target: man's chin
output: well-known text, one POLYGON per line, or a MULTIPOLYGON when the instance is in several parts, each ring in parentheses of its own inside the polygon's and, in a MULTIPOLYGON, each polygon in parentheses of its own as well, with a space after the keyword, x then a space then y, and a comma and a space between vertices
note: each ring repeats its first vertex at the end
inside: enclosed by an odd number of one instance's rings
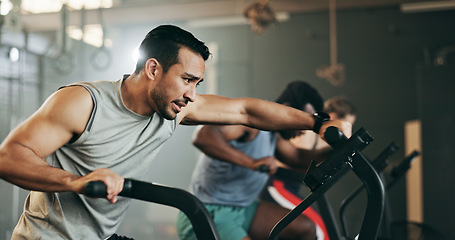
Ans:
POLYGON ((177 115, 177 113, 173 112, 165 112, 163 113, 159 113, 159 115, 168 120, 172 120, 176 119, 177 115))
POLYGON ((170 120, 175 120, 177 118, 177 114, 175 114, 171 116, 164 116, 165 119, 170 120))

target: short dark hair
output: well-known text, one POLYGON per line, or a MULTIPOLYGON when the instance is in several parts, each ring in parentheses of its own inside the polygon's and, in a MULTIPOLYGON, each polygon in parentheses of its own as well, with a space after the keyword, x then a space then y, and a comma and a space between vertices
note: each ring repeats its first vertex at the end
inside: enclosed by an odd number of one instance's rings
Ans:
POLYGON ((199 53, 206 62, 210 54, 209 50, 205 43, 195 38, 193 34, 179 27, 172 25, 160 25, 149 32, 142 41, 139 48, 139 58, 136 65, 135 73, 139 73, 144 67, 147 60, 154 57, 163 67, 164 74, 166 73, 172 65, 178 63, 179 50, 183 46, 187 47, 196 53, 199 53))
POLYGON ((276 102, 281 104, 288 103, 292 107, 298 109, 303 110, 304 106, 308 103, 312 105, 316 111, 322 111, 323 107, 323 100, 322 98, 316 89, 306 82, 299 80, 295 80, 297 81, 290 82, 283 91, 276 101, 276 102))
POLYGON ((346 97, 342 96, 336 96, 338 97, 333 97, 327 100, 324 104, 324 112, 329 113, 336 113, 338 118, 343 118, 347 116, 345 115, 355 115, 356 113, 356 109, 355 107, 346 97))

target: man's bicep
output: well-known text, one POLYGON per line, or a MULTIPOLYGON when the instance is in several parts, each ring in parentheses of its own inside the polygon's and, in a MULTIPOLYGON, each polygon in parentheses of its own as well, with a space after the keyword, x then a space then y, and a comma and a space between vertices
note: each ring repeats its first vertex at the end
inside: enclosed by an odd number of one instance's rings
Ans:
POLYGON ((62 89, 52 95, 43 105, 39 110, 23 123, 14 130, 10 135, 10 141, 17 143, 32 150, 38 156, 42 158, 47 156, 71 140, 74 136, 82 133, 90 116, 93 103, 89 94, 85 89, 77 89, 62 89))
POLYGON ((35 154, 41 158, 45 157, 52 153, 71 139, 72 134, 68 131, 66 131, 60 126, 54 124, 43 118, 37 114, 27 120, 12 132, 9 137, 8 142, 12 144, 17 144, 28 149, 32 150, 35 154))

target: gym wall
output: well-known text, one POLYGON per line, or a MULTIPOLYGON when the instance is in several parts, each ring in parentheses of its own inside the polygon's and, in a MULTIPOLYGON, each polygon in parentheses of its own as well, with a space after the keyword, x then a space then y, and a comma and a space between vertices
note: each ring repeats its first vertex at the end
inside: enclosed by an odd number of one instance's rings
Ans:
MULTIPOLYGON (((342 10, 337 13, 338 27, 338 62, 345 65, 346 82, 340 86, 333 86, 325 80, 317 77, 315 73, 317 67, 330 64, 329 47, 329 20, 327 11, 291 15, 289 20, 269 29, 261 36, 254 35, 248 25, 224 26, 205 28, 190 27, 184 22, 171 22, 192 31, 198 38, 208 43, 215 43, 218 47, 215 66, 218 94, 230 97, 256 97, 273 101, 288 82, 298 79, 307 81, 318 89, 324 98, 340 95, 344 95, 357 105, 358 115, 354 130, 364 126, 376 140, 364 150, 366 156, 373 158, 383 150, 393 140, 402 148, 390 158, 391 165, 404 158, 404 122, 419 118, 416 65, 433 64, 432 54, 440 48, 455 43, 454 11, 407 14, 402 13, 397 8, 342 10)), ((0 80, 1 118, 1 140, 9 132, 14 109, 27 107, 32 109, 21 111, 20 120, 28 117, 42 102, 45 98, 62 85, 77 81, 114 80, 134 70, 131 53, 148 31, 161 23, 148 23, 130 26, 110 26, 106 23, 114 44, 112 48, 113 63, 106 71, 99 71, 90 66, 89 57, 94 48, 74 42, 71 50, 78 60, 74 70, 65 76, 55 72, 52 66, 52 59, 44 56, 41 87, 28 87, 20 102, 14 100, 13 91, 5 91, 9 81, 0 80), (12 101, 12 108, 7 108, 4 101, 12 101)), ((151 170, 150 181, 186 189, 193 169, 199 154, 191 144, 191 137, 194 127, 180 127, 155 160, 155 168, 151 170)), ((163 226, 168 227, 174 223, 176 214, 174 209, 135 201, 131 207, 121 227, 121 232, 141 240, 154 235, 156 239, 164 239, 156 235, 163 226)), ((0 206, 0 240, 11 231, 21 212, 26 191, 13 188, 8 182, 0 181, 0 202, 7 203, 0 206)), ((394 219, 399 220, 406 218, 405 184, 404 179, 388 192, 394 219)), ((359 185, 359 181, 351 173, 329 191, 329 196, 337 213, 340 201, 359 185)), ((355 232, 360 227, 365 199, 361 197, 348 210, 349 227, 355 232)), ((450 102, 435 107, 450 111, 450 102)), ((207 91, 205 83, 198 88, 199 94, 207 91)), ((446 198, 455 199, 450 191, 446 198)), ((26 66, 37 66, 38 60, 26 66)), ((436 196, 424 196, 435 201, 436 196)), ((453 226, 455 222, 448 222, 446 226, 453 226)), ((17 73, 9 72, 12 77, 17 73)), ((7 64, 1 67, 7 69, 7 64)))

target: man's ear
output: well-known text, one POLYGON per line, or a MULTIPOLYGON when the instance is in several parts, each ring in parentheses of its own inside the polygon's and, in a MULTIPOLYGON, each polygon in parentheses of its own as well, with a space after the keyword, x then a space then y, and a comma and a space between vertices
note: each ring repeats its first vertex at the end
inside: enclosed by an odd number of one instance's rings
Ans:
POLYGON ((158 72, 159 63, 155 58, 151 58, 147 60, 146 63, 144 67, 145 72, 148 78, 154 80, 158 72))

